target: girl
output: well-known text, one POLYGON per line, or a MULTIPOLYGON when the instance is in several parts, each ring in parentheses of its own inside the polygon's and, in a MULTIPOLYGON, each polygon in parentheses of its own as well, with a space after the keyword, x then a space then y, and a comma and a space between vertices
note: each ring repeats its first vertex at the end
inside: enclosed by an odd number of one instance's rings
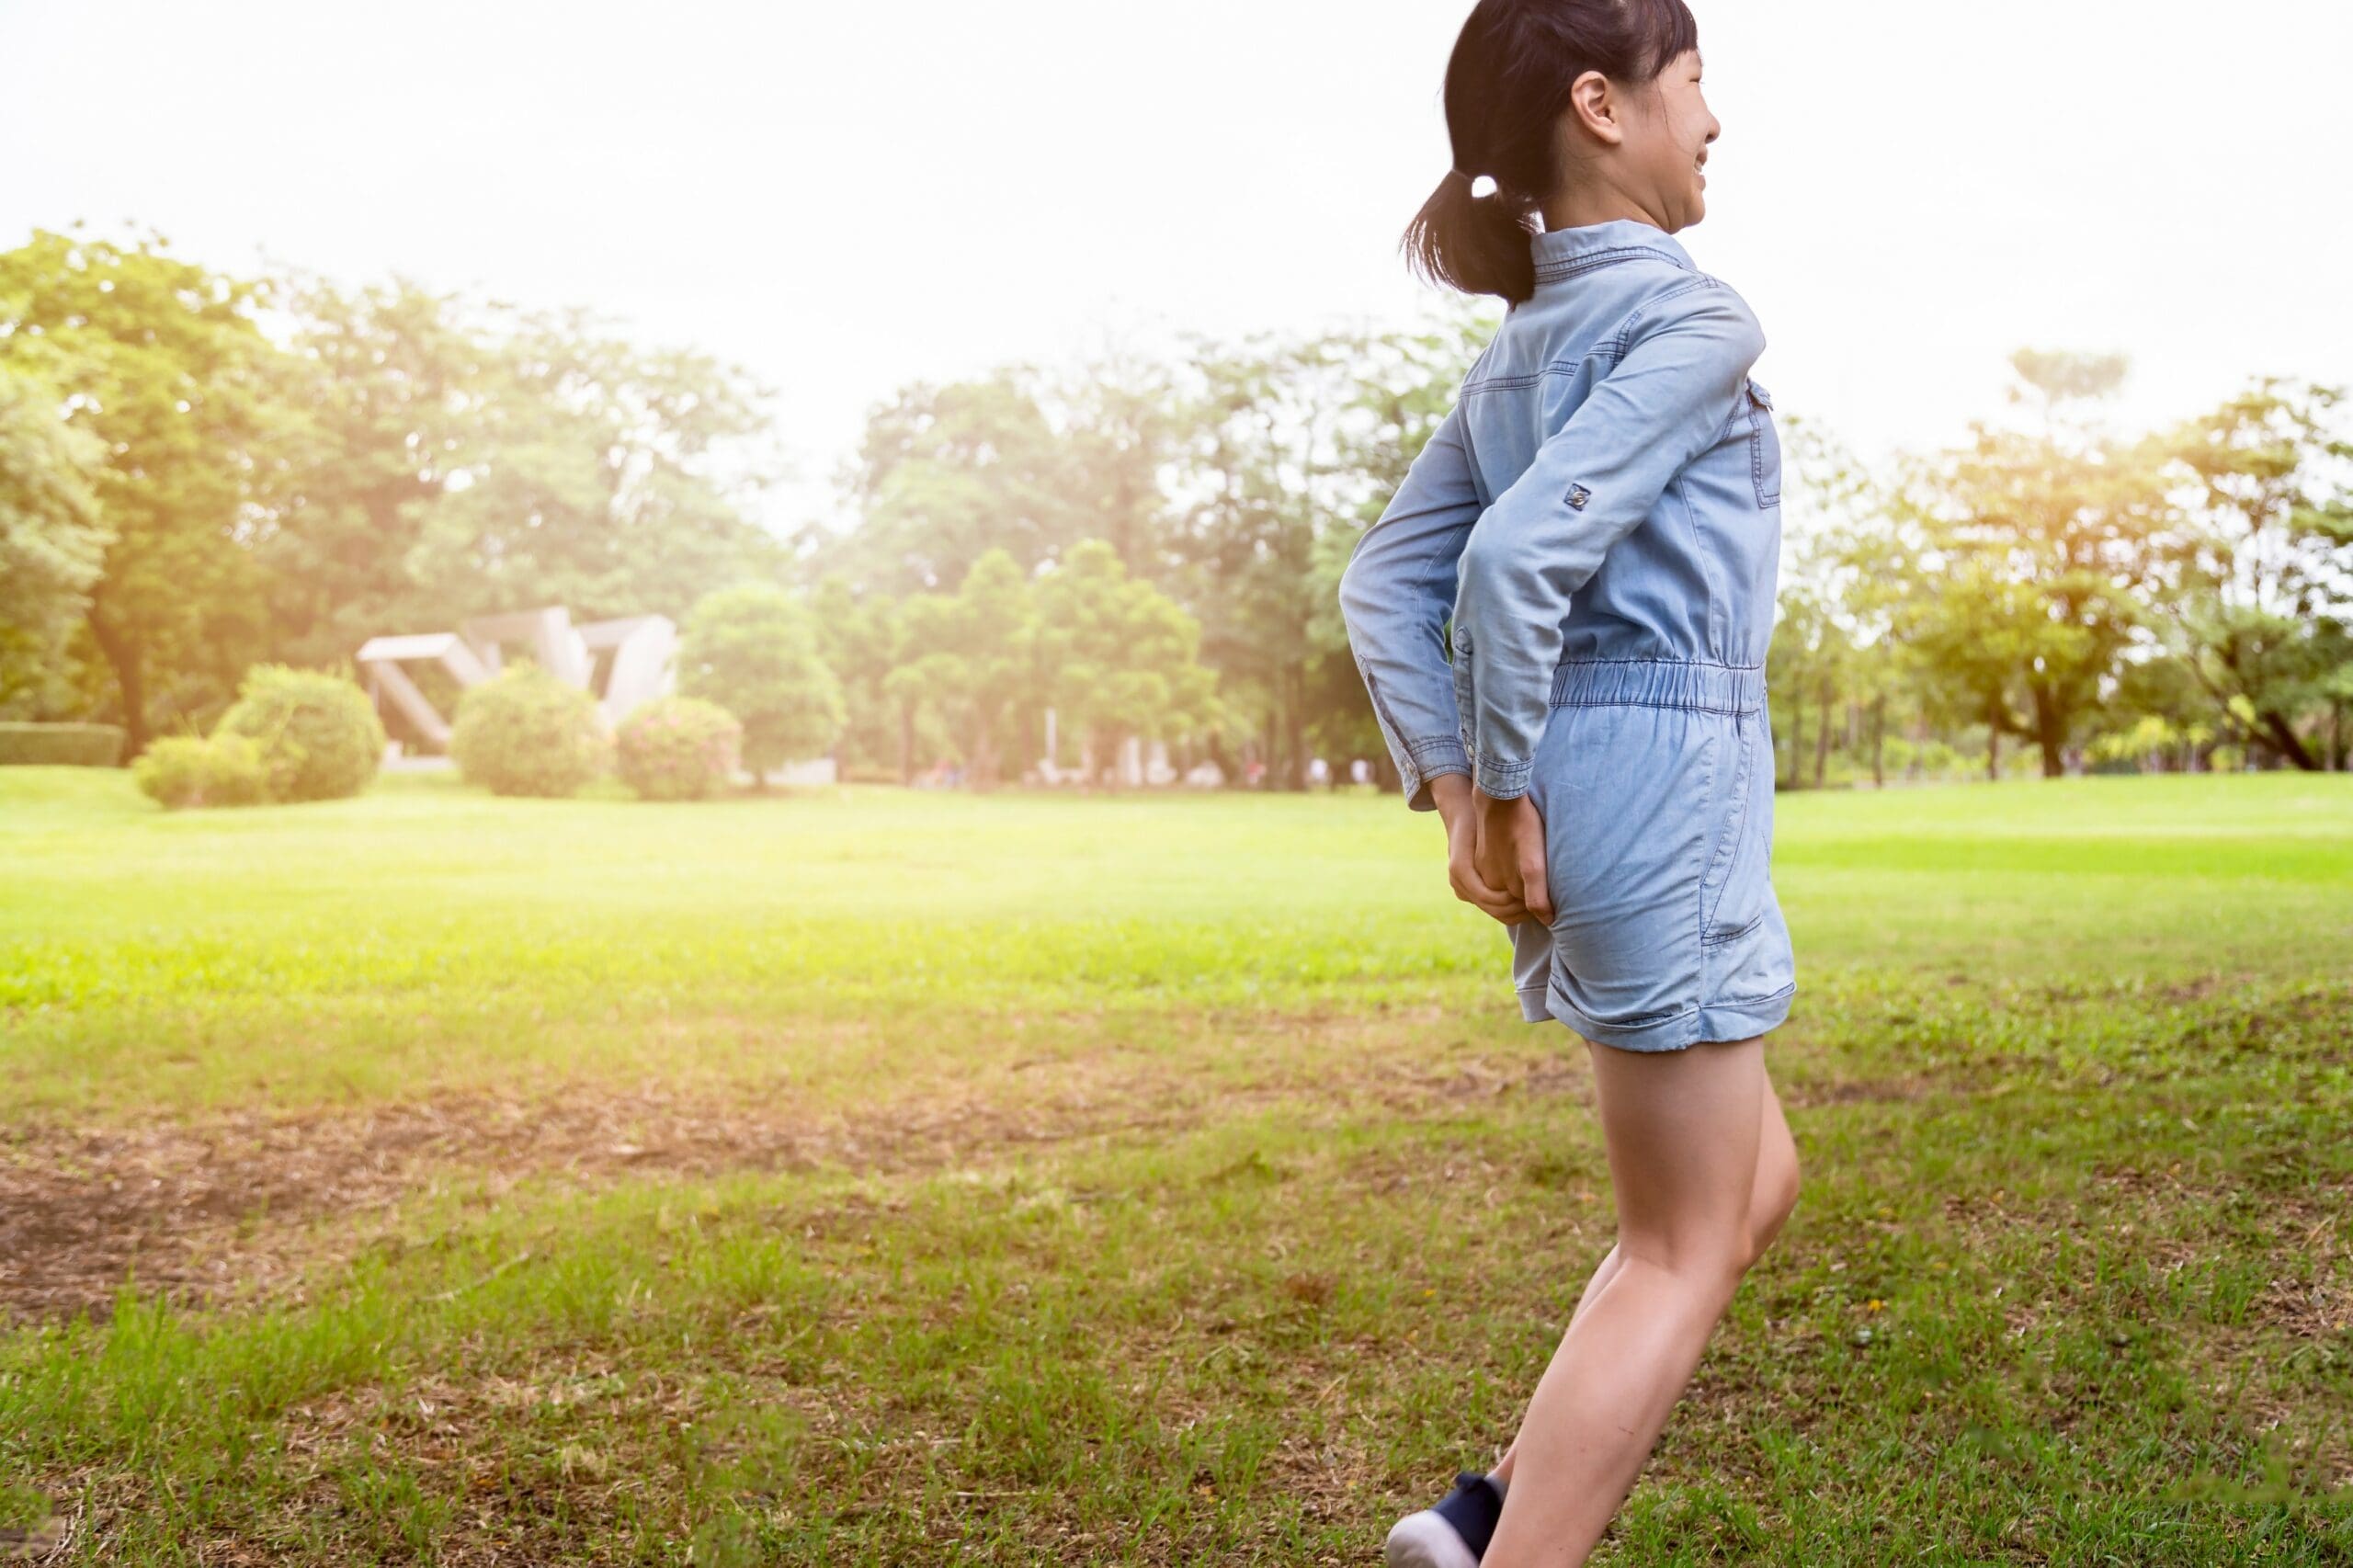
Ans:
POLYGON ((1443 94, 1454 165, 1404 235, 1411 260, 1432 281, 1507 301, 1506 317, 1382 516, 1359 540, 1339 586, 1351 647, 1411 806, 1443 817, 1454 892, 1506 926, 1523 1018, 1562 1020, 1587 1042, 1620 1226, 1530 1400, 1519 1433, 1488 1474, 1461 1471, 1450 1494, 1390 1532, 1388 1562, 1422 1568, 1582 1564, 1628 1493, 1745 1273, 1785 1221, 1799 1190, 1795 1148, 1763 1063, 1762 1035, 1786 1019, 1796 986, 1790 938, 1768 877, 1775 769, 1763 678, 1777 587, 1781 455, 1768 393, 1749 374, 1766 342, 1756 318, 1732 287, 1699 269, 1674 234, 1704 216, 1705 159, 1721 128, 1702 98, 1696 21, 1681 0, 1479 0, 1451 53, 1443 94))

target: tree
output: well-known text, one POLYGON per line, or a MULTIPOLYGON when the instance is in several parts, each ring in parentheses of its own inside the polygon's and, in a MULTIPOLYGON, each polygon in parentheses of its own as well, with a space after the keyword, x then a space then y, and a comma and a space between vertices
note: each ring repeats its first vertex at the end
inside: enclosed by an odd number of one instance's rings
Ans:
POLYGON ((1467 312, 1418 333, 1338 331, 1298 338, 1262 334, 1230 347, 1199 343, 1193 351, 1198 386, 1184 418, 1195 434, 1187 463, 1183 595, 1201 617, 1205 657, 1227 677, 1232 701, 1254 705, 1270 755, 1270 776, 1283 788, 1305 787, 1310 734, 1320 728, 1385 759, 1386 750, 1368 730, 1370 708, 1336 613, 1336 581, 1362 527, 1377 517, 1451 400, 1476 351, 1483 319, 1467 312))
POLYGON ((976 562, 954 595, 922 594, 902 602, 902 624, 911 657, 890 673, 884 684, 888 694, 900 701, 931 705, 948 722, 971 766, 971 780, 977 789, 992 788, 1000 778, 1000 744, 1008 709, 1037 695, 1038 613, 1028 577, 1006 551, 992 549, 976 562))
POLYGON ((2170 530, 2165 538, 2166 591, 2157 596, 2168 645, 2208 695, 2225 732, 2306 770, 2324 767, 2341 747, 2342 709, 2353 692, 2347 646, 2353 638, 2353 499, 2342 469, 2353 448, 2334 426, 2343 390, 2266 376, 2214 410, 2150 440, 2146 449, 2174 484, 2170 530), (2331 737, 2323 744, 2303 726, 2325 712, 2331 737))
POLYGON ((221 703, 265 635, 260 575, 245 546, 269 467, 269 365, 276 353, 254 320, 265 286, 226 277, 164 254, 160 240, 129 246, 36 230, 28 244, 0 255, 0 369, 41 377, 63 358, 74 363, 74 392, 63 404, 67 424, 92 436, 104 459, 90 478, 108 540, 100 575, 90 585, 84 628, 110 673, 131 756, 143 748, 163 709, 193 710, 221 703))
POLYGON ((758 786, 769 771, 790 761, 824 755, 839 734, 845 717, 840 685, 820 654, 815 631, 803 604, 781 588, 767 583, 749 583, 710 593, 696 603, 684 626, 677 658, 681 693, 716 702, 743 723, 742 756, 758 786))
POLYGON ((901 601, 878 591, 858 592, 845 574, 835 570, 821 576, 809 598, 821 653, 843 691, 847 718, 834 752, 838 767, 856 760, 873 764, 894 758, 903 783, 913 779, 913 714, 898 715, 884 685, 896 663, 903 634, 900 624, 901 601))
POLYGON ((467 407, 463 485, 451 482, 427 516, 411 563, 416 593, 444 617, 560 602, 587 619, 639 613, 682 614, 706 592, 782 566, 782 548, 745 517, 743 504, 775 476, 764 391, 742 371, 693 351, 643 349, 608 333, 595 316, 580 310, 535 314, 501 307, 481 311, 491 356, 467 407))
POLYGON ((1040 377, 1029 366, 1001 368, 984 379, 939 386, 915 382, 870 414, 859 451, 843 475, 844 489, 861 515, 858 528, 821 547, 815 565, 884 592, 949 591, 990 549, 1002 549, 1025 571, 1052 559, 1083 533, 1086 515, 1072 479, 1072 453, 1040 405, 1040 377))
POLYGON ((1192 616, 1151 584, 1132 578, 1108 542, 1089 540, 1073 546, 1060 564, 1036 584, 1038 668, 1051 703, 1086 735, 1090 774, 1103 767, 1131 734, 1177 736, 1217 717, 1214 674, 1198 662, 1201 628, 1192 616))
POLYGON ((453 608, 449 579, 420 583, 430 527, 451 488, 472 483, 494 458, 483 426, 496 348, 463 320, 460 301, 398 280, 347 291, 317 280, 294 286, 286 303, 296 324, 277 387, 292 456, 256 553, 267 568, 274 637, 280 657, 318 664, 347 659, 369 635, 446 625, 460 611, 563 601, 524 585, 514 601, 493 604, 464 591, 453 608))
POLYGON ((66 638, 87 611, 90 591, 101 574, 109 536, 102 522, 92 481, 104 457, 94 435, 67 422, 63 396, 51 384, 15 369, 0 368, 0 715, 40 718, 63 700, 52 673, 66 638))
POLYGON ((2046 778, 2059 776, 2080 717, 2096 704, 2145 619, 2140 603, 2152 578, 2151 541, 2159 494, 2154 469, 2136 450, 2062 413, 2075 400, 2106 394, 2122 374, 2119 358, 2021 352, 2011 362, 2045 407, 2042 427, 2020 432, 1976 425, 1972 444, 1918 466, 1898 501, 1888 565, 1894 575, 1882 600, 1896 635, 1926 658, 1950 707, 1970 712, 1989 727, 1989 769, 1996 768, 1999 736, 2006 732, 2036 741, 2046 778))

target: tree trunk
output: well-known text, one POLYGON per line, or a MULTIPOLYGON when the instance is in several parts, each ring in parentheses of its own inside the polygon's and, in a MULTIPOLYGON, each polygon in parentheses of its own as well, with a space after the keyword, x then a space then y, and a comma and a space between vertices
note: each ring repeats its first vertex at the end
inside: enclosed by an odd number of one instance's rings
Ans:
POLYGON ((2279 752, 2300 770, 2317 771, 2317 766, 2312 753, 2284 717, 2275 710, 2266 710, 2260 715, 2265 733, 2279 752))
POLYGON ((2036 685, 2029 687, 2034 710, 2037 738, 2041 752, 2043 776, 2047 778, 2063 776, 2063 715, 2060 713, 2055 698, 2044 686, 2036 685))
POLYGON ((1820 710, 1814 764, 1814 787, 1818 790, 1825 786, 1827 756, 1830 748, 1832 731, 1832 707, 1835 692, 1833 676, 1825 673, 1822 679, 1819 690, 1820 710))
POLYGON ((1793 790, 1801 786, 1803 737, 1802 724, 1803 706, 1802 683, 1792 683, 1790 778, 1787 787, 1793 790))
POLYGON ((2000 726, 1988 716, 1988 732, 1987 775, 1989 781, 1999 782, 1999 746, 2000 726))
POLYGON ((1306 681, 1304 665, 1294 665, 1288 673, 1286 683, 1290 693, 1287 708, 1287 745, 1290 755, 1286 789, 1303 791, 1307 787, 1307 751, 1305 703, 1304 697, 1306 681))
POLYGON ((902 703, 900 708, 899 747, 900 778, 903 787, 913 787, 915 773, 915 711, 913 703, 902 703))
POLYGON ((1871 705, 1872 771, 1875 788, 1883 789, 1885 785, 1883 767, 1883 737, 1885 696, 1882 692, 1875 698, 1871 705))
MULTIPOLYGON (((1210 760, 1217 766, 1228 788, 1242 781, 1241 768, 1230 755, 1221 733, 1211 732, 1204 737, 1204 747, 1210 760)), ((1385 745, 1381 750, 1381 755, 1386 756, 1385 745)))
POLYGON ((992 723, 984 712, 976 721, 967 778, 968 788, 983 792, 995 787, 997 774, 996 753, 992 723))
POLYGON ((126 765, 142 754, 151 738, 147 720, 142 658, 135 642, 109 625, 94 605, 86 619, 92 635, 115 676, 124 714, 125 742, 119 761, 126 765))

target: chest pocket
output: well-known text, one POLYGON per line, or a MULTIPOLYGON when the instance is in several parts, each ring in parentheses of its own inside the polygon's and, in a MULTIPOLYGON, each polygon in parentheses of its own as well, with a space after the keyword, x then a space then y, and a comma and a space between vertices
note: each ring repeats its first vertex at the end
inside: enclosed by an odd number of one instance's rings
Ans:
POLYGON ((1762 384, 1752 378, 1745 381, 1745 410, 1749 426, 1749 443, 1756 497, 1760 509, 1776 507, 1780 498, 1782 458, 1780 441, 1773 417, 1770 393, 1762 384))

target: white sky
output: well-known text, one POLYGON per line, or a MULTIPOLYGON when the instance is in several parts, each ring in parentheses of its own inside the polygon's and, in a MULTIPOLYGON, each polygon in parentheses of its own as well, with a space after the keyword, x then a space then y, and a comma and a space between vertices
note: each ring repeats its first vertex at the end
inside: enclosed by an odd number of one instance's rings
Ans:
MULTIPOLYGON (((830 475, 873 403, 910 378, 953 379, 1010 358, 1060 359, 1103 337, 1196 327, 1222 334, 1415 315, 1427 292, 1403 270, 1396 236, 1449 163, 1437 90, 1467 0, 926 0, 641 5, 242 0, 91 6, 0 0, 0 246, 82 217, 106 233, 153 224, 183 253, 232 271, 283 263, 356 281, 403 272, 433 286, 601 309, 645 340, 689 342, 744 363, 777 389, 786 437, 804 476, 776 521, 830 507, 830 475)), ((1701 3, 1709 99, 1724 130, 1710 158, 1710 217, 1677 238, 1756 307, 1769 342, 1757 371, 1784 414, 1813 417, 1865 452, 1959 438, 1969 417, 1996 413, 2015 346, 2124 350, 2134 361, 2126 413, 2151 419, 2197 411, 2259 370, 2353 381, 2353 205, 2344 172, 2343 102, 2353 88, 2353 7, 2336 0, 1987 0, 1960 10, 1873 0, 1701 3)))

